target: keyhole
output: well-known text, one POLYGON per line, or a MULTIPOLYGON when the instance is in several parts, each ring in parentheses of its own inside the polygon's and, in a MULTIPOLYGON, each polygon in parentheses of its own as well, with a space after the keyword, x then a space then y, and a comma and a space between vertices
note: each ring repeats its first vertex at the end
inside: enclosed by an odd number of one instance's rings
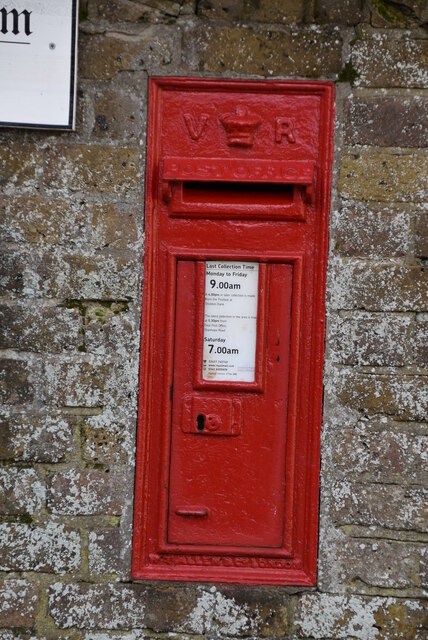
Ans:
POLYGON ((197 429, 198 431, 202 431, 204 430, 205 422, 205 417, 203 414, 199 414, 197 417, 197 429))

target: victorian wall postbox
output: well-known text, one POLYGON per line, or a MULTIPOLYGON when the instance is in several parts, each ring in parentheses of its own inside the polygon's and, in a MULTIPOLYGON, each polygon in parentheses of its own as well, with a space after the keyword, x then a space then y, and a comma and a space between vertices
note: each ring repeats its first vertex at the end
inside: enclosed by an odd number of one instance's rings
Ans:
POLYGON ((207 80, 163 78, 150 80, 146 202, 146 242, 134 526, 133 571, 134 578, 309 585, 316 581, 319 456, 319 441, 321 421, 325 281, 333 119, 333 86, 329 83, 207 80))

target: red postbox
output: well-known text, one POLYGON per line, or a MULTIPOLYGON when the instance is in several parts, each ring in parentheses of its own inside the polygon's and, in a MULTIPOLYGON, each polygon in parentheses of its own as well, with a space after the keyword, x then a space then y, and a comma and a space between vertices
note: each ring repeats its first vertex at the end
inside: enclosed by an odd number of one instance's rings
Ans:
POLYGON ((334 102, 333 84, 322 82, 237 81, 163 78, 150 80, 146 200, 146 242, 135 501, 133 576, 138 579, 185 580, 250 583, 310 585, 315 584, 317 539, 320 428, 321 424, 325 278, 334 102))

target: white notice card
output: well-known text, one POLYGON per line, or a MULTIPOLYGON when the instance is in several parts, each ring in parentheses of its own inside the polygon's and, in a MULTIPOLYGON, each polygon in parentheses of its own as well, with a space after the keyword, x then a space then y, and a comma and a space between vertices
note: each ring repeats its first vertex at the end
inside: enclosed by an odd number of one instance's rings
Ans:
POLYGON ((203 360, 202 375, 204 380, 222 381, 253 382, 255 378, 255 367, 257 324, 258 286, 259 263, 250 262, 206 261, 203 360))
POLYGON ((0 53, 2 81, 1 86, 0 115, 0 125, 49 128, 70 129, 74 126, 76 40, 77 28, 77 0, 4 0, 0 5, 0 53))

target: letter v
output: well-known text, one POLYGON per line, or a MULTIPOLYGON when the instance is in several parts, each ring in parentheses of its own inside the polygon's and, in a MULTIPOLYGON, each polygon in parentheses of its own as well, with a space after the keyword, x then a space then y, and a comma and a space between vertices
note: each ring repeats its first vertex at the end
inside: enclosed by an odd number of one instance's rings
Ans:
POLYGON ((201 136, 203 132, 209 118, 208 114, 201 114, 199 121, 196 120, 192 115, 187 113, 188 114, 183 114, 184 120, 189 134, 192 140, 198 140, 201 136))

